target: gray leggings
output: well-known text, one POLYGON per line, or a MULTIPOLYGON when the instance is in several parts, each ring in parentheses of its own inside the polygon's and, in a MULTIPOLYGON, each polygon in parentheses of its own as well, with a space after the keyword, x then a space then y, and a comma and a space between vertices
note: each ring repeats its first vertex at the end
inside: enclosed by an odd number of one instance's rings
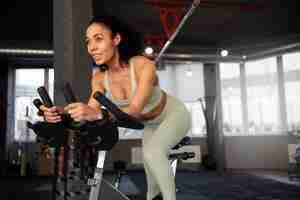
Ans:
POLYGON ((147 200, 153 200, 151 199, 161 192, 164 200, 176 200, 175 180, 168 157, 171 148, 175 146, 187 133, 191 126, 191 117, 189 112, 186 108, 184 104, 177 99, 171 96, 167 96, 167 101, 166 106, 160 116, 151 121, 147 122, 144 130, 143 141, 143 159, 147 182, 147 200))

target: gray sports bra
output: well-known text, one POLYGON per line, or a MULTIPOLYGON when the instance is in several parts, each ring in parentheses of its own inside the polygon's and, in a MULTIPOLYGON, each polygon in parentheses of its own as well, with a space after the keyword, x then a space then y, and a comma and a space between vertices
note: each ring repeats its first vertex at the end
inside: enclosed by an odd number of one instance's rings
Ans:
MULTIPOLYGON (((131 85, 131 94, 129 98, 127 99, 122 100, 118 100, 113 97, 110 89, 108 76, 108 72, 106 69, 104 76, 104 82, 105 94, 107 98, 108 98, 119 107, 125 107, 129 106, 135 94, 136 94, 137 86, 135 75, 134 67, 132 63, 133 62, 129 62, 130 73, 131 85)), ((148 101, 144 107, 142 113, 146 113, 150 111, 156 107, 159 103, 162 97, 162 91, 161 89, 158 85, 153 88, 153 91, 148 101)))

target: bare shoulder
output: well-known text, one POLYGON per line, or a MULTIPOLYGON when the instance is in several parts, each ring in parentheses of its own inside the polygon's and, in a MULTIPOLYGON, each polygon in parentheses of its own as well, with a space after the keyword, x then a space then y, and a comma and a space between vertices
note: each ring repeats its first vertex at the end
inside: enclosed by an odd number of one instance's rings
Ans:
POLYGON ((150 80, 155 85, 159 84, 158 83, 158 76, 156 70, 155 62, 143 56, 136 56, 131 58, 131 61, 134 66, 136 76, 138 81, 143 80, 150 80))
POLYGON ((137 72, 141 72, 142 71, 146 68, 150 70, 154 70, 155 71, 156 69, 154 61, 151 60, 144 56, 135 56, 131 58, 131 61, 135 68, 137 72))

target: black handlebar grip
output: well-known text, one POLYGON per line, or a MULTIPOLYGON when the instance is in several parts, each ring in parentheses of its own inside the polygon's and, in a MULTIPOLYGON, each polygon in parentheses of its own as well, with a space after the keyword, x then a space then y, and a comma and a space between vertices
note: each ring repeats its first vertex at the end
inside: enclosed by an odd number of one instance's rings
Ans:
POLYGON ((52 107, 53 105, 53 103, 46 89, 42 86, 37 89, 37 90, 43 102, 46 107, 52 107))
MULTIPOLYGON (((70 83, 67 82, 62 89, 65 99, 68 104, 72 103, 77 102, 77 99, 74 93, 70 84, 70 83)), ((84 129, 84 125, 87 123, 85 121, 79 122, 73 121, 70 117, 70 115, 67 115, 67 117, 69 120, 69 126, 73 129, 80 130, 81 128, 84 129)))
POLYGON ((122 119, 127 118, 128 116, 114 104, 100 92, 98 91, 96 92, 95 92, 93 96, 99 103, 105 107, 117 117, 115 118, 122 119))
POLYGON ((139 130, 144 128, 144 126, 141 122, 137 121, 137 120, 121 110, 106 97, 100 92, 98 91, 96 92, 95 92, 93 96, 99 103, 105 107, 114 115, 117 120, 117 125, 120 127, 135 129, 137 129, 139 130))
POLYGON ((65 99, 67 103, 72 103, 77 102, 77 100, 71 87, 70 83, 66 83, 63 88, 63 92, 65 99))
POLYGON ((44 105, 43 104, 40 99, 34 99, 33 103, 38 110, 38 115, 41 116, 43 115, 43 112, 40 108, 40 106, 44 105))
POLYGON ((169 155, 169 159, 179 159, 186 160, 192 158, 196 157, 195 156, 195 153, 193 152, 184 152, 182 153, 174 153, 169 155))
POLYGON ((36 107, 38 110, 40 106, 43 105, 43 104, 40 99, 34 99, 33 103, 36 107))

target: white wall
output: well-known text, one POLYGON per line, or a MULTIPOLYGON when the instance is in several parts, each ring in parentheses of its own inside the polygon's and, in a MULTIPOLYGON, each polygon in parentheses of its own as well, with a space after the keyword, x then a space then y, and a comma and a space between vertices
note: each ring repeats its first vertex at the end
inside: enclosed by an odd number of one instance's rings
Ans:
POLYGON ((288 136, 270 136, 239 136, 225 137, 226 164, 226 168, 231 169, 253 169, 276 170, 288 170, 288 144, 295 143, 296 141, 295 139, 288 136))

